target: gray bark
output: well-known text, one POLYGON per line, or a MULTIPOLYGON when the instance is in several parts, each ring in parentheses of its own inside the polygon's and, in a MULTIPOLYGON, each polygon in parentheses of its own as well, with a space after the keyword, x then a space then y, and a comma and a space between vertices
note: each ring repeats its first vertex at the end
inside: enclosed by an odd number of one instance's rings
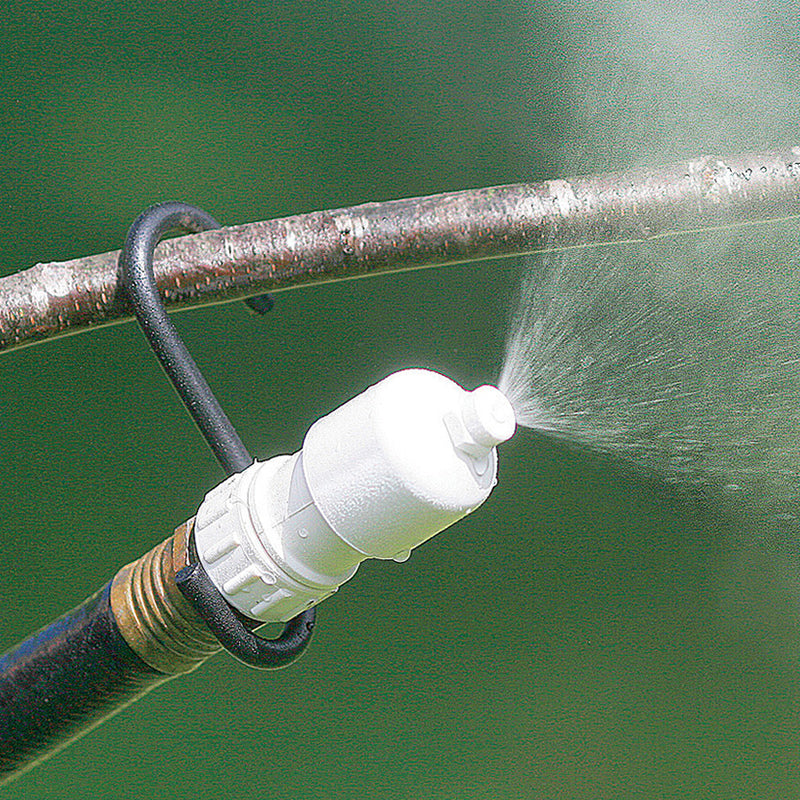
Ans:
MULTIPOLYGON (((155 269, 158 285, 169 309, 216 303, 298 286, 389 272, 552 250, 679 235, 697 231, 800 216, 800 147, 784 152, 729 157, 703 157, 672 166, 612 174, 470 190, 356 206, 231 227, 165 241, 156 251, 155 269)), ((60 262, 43 263, 0 279, 0 351, 127 319, 131 311, 118 283, 117 251, 60 262)))

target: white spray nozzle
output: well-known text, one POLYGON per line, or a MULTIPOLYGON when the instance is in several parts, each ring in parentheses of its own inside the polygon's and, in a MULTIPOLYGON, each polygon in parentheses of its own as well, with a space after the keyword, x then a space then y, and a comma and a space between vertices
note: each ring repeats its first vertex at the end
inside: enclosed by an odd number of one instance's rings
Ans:
POLYGON ((497 458, 494 446, 512 436, 516 422, 510 403, 498 389, 485 385, 470 393, 439 373, 414 368, 394 373, 311 426, 300 452, 256 464, 211 491, 197 513, 194 537, 202 564, 227 601, 248 616, 265 621, 286 620, 331 594, 355 572, 359 563, 369 557, 404 560, 411 550, 484 503, 496 482, 497 458))

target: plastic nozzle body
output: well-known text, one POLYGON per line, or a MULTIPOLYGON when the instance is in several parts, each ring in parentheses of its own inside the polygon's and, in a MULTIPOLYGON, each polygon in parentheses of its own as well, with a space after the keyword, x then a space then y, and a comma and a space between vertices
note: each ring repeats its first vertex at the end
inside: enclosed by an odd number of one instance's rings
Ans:
POLYGON ((411 550, 484 503, 497 480, 497 445, 514 434, 516 423, 511 405, 498 389, 485 385, 470 393, 449 379, 429 370, 415 369, 394 373, 314 424, 307 433, 301 452, 256 463, 211 491, 201 505, 195 523, 195 539, 200 560, 226 600, 247 616, 264 621, 285 621, 328 596, 353 575, 360 563, 367 558, 406 560, 411 550))

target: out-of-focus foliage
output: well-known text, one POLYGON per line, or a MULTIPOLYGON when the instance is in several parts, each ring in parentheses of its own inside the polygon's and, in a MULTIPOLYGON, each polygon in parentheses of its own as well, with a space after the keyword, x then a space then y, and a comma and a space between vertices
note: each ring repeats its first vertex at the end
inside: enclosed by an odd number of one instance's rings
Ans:
MULTIPOLYGON (((500 483, 486 507, 416 552, 407 564, 372 564, 321 609, 316 643, 299 665, 274 675, 251 672, 224 657, 158 690, 9 788, 10 798, 189 798, 249 794, 273 798, 796 797, 800 789, 798 697, 798 584, 794 523, 777 518, 762 526, 700 491, 685 492, 615 461, 521 434, 502 450, 500 483)), ((0 23, 0 200, 0 272, 119 247, 128 224, 144 205, 171 198, 197 203, 227 224, 379 199, 669 161, 681 156, 798 145, 796 9, 789 3, 555 2, 186 2, 6 2, 0 23)), ((0 442, 3 640, 8 645, 73 605, 194 512, 204 493, 221 477, 133 325, 123 325, 2 355, 0 442)), ((295 450, 310 422, 395 368, 423 364, 471 385, 497 378, 517 264, 489 263, 283 292, 270 315, 256 320, 234 304, 181 313, 177 322, 246 441, 260 457, 295 450)))

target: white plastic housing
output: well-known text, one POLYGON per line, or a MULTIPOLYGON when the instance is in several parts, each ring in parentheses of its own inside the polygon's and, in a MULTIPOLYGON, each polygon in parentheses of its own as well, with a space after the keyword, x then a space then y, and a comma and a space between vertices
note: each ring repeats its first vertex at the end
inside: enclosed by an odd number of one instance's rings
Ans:
POLYGON ((300 452, 256 464, 210 491, 201 506, 195 520, 195 541, 201 562, 227 601, 249 617, 264 621, 285 621, 328 596, 355 573, 359 563, 369 557, 405 561, 411 550, 482 504, 496 483, 497 463, 496 445, 513 435, 516 424, 511 404, 497 388, 485 385, 469 393, 448 378, 429 370, 415 369, 394 373, 317 422, 309 429, 300 452))

